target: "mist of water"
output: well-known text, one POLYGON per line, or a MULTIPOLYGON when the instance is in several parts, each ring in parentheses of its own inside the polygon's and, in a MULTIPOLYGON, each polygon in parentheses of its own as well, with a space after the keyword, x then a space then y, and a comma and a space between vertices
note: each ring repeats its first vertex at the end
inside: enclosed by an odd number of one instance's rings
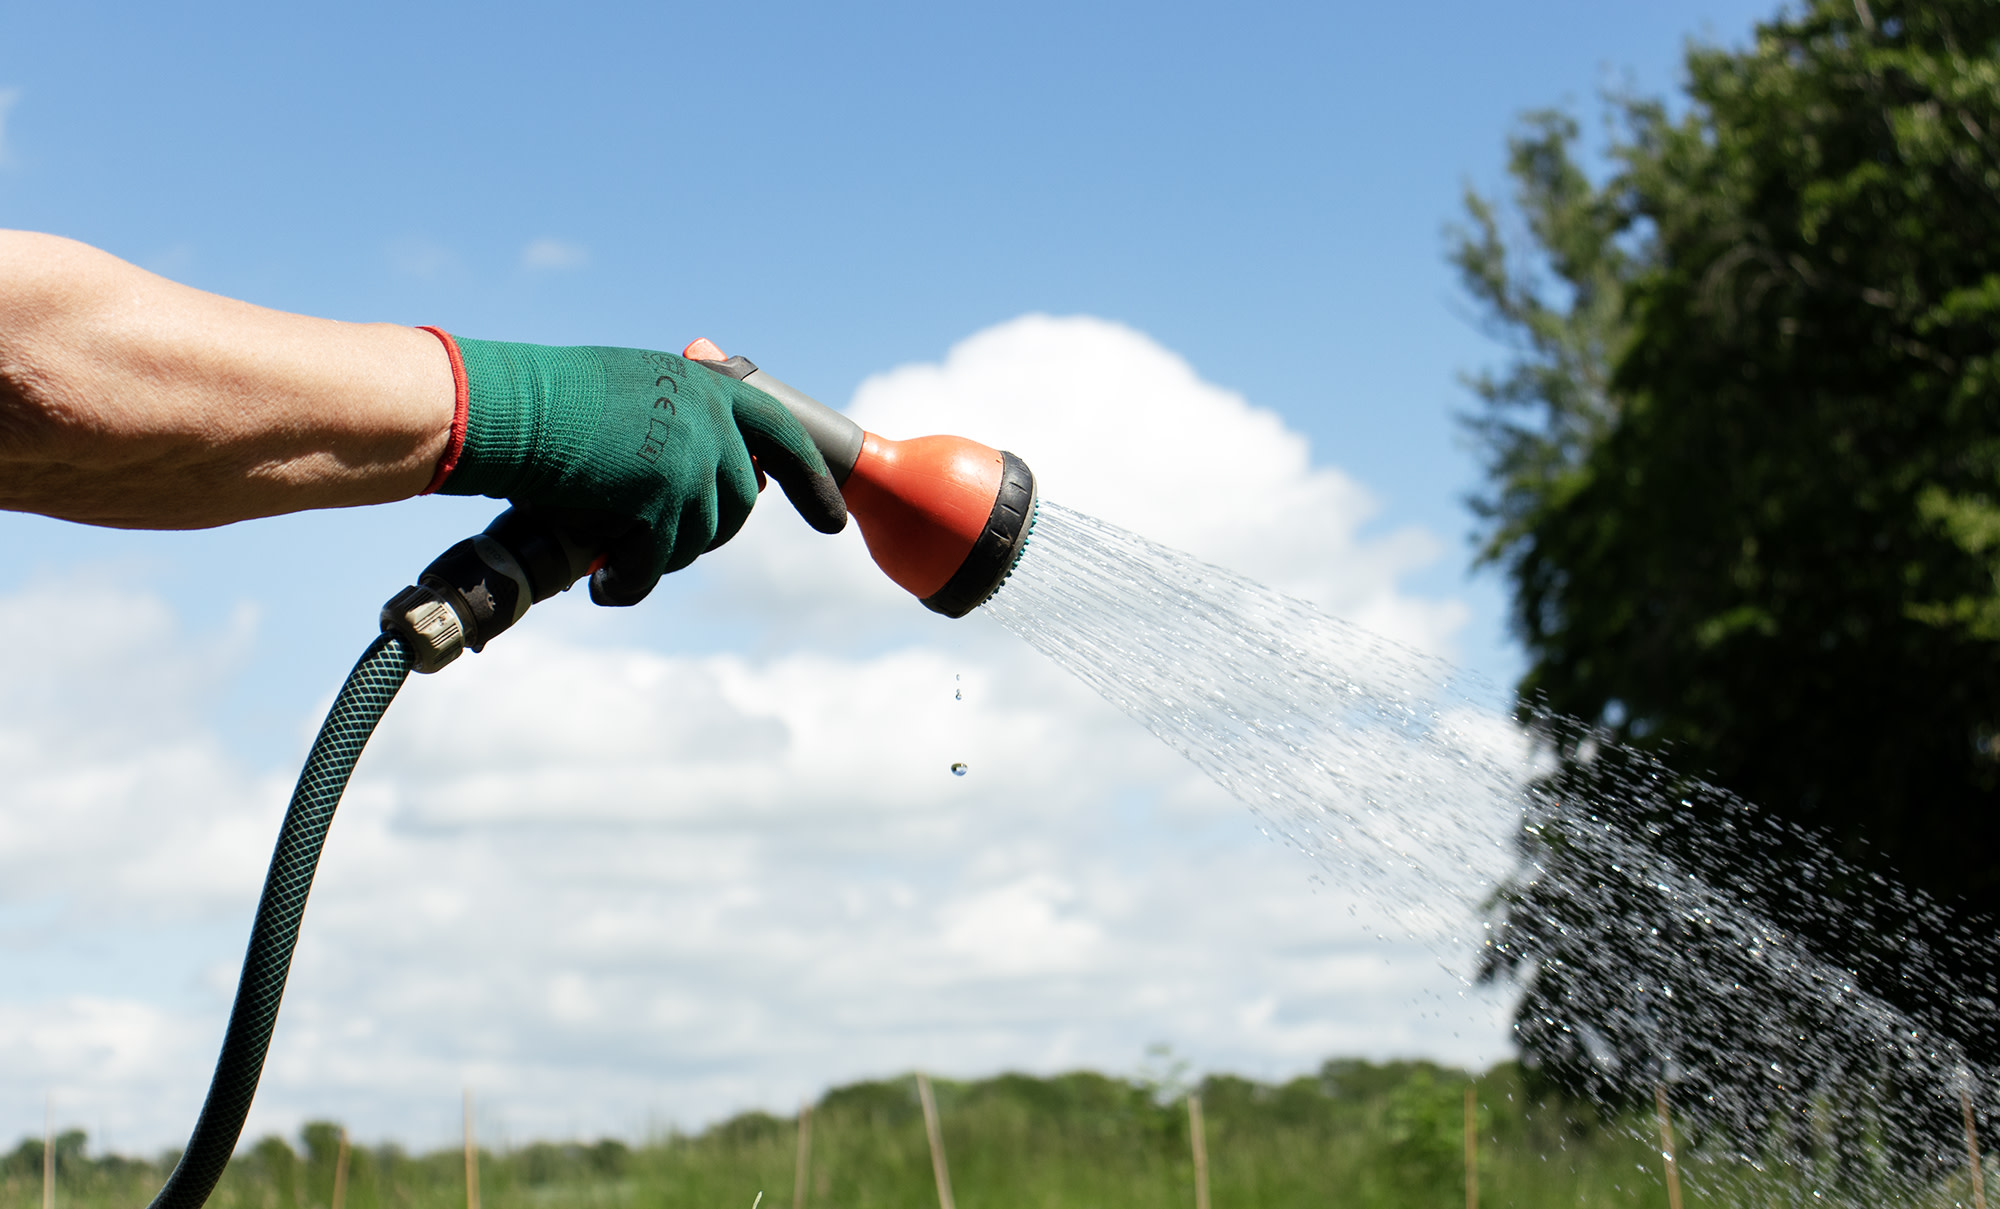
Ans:
POLYGON ((984 611, 1127 713, 1252 809, 1269 833, 1309 857, 1321 875, 1373 900, 1384 923, 1431 945, 1442 961, 1470 976, 1533 976, 1516 1035, 1562 1061, 1566 1083, 1655 1146, 1649 1106, 1657 1087, 1672 1101, 1683 1176, 1711 1199, 1727 1202, 1942 1204, 1963 1193, 1967 1162, 1963 1117, 1998 1122, 1995 1071, 1967 1057, 1965 1040, 1989 1035, 1999 1017, 1990 989, 1939 989, 1922 1023, 1863 988, 1924 978, 1926 951, 1992 941, 1952 931, 1943 911, 1831 854, 1719 789, 1597 740, 1574 722, 1542 715, 1522 726, 1502 693, 1439 660, 1385 640, 1249 580, 1046 501, 1021 564, 984 611), (1785 901, 1787 918, 1840 919, 1815 934, 1854 937, 1852 949, 1820 953, 1748 903, 1785 901), (1580 771, 1554 781, 1532 738, 1572 744, 1580 771), (1877 924, 1901 929, 1893 946, 1868 933, 1877 924), (1882 911, 1854 911, 1856 883, 1882 911), (1701 795, 1704 823, 1690 822, 1692 795, 1701 795))

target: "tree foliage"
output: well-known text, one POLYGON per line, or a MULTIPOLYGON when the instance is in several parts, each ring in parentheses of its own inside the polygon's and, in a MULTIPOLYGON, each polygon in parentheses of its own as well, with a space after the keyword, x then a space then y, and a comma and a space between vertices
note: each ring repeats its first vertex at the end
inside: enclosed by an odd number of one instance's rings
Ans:
MULTIPOLYGON (((1469 421, 1487 457, 1481 555, 1511 582, 1514 626, 1531 659, 1521 701, 1586 724, 1555 736, 1554 793, 1579 789, 1609 738, 1736 793, 1818 838, 1788 853, 1802 862, 1823 842, 1850 869, 1819 890, 1857 902, 1877 893, 1867 874, 1888 874, 1947 905, 1954 924, 1990 931, 2000 904, 2000 153, 2000 7, 1984 0, 1812 0, 1760 26, 1748 47, 1689 49, 1685 105, 1614 99, 1607 168, 1595 182, 1581 165, 1576 122, 1560 113, 1531 115, 1510 144, 1511 208, 1473 194, 1451 252, 1466 287, 1515 353, 1507 371, 1472 381, 1484 407, 1469 421)), ((1993 984, 1991 948, 1929 951, 1924 979, 1897 973, 1911 911, 1869 907, 1881 927, 1865 937, 1775 875, 1750 889, 1759 909, 1869 979, 1869 988, 1988 1058, 2000 1053, 1991 1020, 1966 1020, 1966 992, 1993 984)), ((1514 888, 1509 966, 1529 974, 1568 944, 1569 978, 1589 977, 1589 939, 1534 934, 1529 888, 1514 888)), ((1556 982, 1533 974, 1520 1019, 1530 1054, 1558 1043, 1536 1020, 1569 1024, 1556 982)), ((1726 809, 1717 795, 1655 795, 1691 817, 1637 819, 1671 848, 1679 828, 1726 809)), ((1551 1051, 1558 1073, 1579 1062, 1551 1051)))

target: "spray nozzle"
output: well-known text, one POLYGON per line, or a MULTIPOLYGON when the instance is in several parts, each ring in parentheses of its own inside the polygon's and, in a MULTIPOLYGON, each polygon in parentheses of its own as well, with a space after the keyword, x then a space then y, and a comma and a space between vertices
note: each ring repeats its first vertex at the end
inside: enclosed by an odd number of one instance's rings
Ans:
POLYGON ((1012 570, 1032 528, 1036 498, 1035 478, 1025 462, 1016 455, 958 436, 927 436, 898 441, 867 432, 845 416, 775 379, 744 357, 727 357, 709 340, 690 343, 683 355, 772 395, 800 421, 825 457, 875 561, 890 578, 933 610, 953 618, 964 616, 992 596, 1012 570))

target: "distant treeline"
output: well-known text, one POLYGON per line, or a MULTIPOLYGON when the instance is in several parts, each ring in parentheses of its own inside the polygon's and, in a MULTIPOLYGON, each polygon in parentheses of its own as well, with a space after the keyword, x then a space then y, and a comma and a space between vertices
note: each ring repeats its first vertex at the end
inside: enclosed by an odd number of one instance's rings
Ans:
MULTIPOLYGON (((1338 1060, 1282 1085, 1213 1075, 1188 1088, 1084 1072, 1041 1078, 1011 1074, 972 1082, 934 1081, 956 1204, 963 1209, 1156 1209, 1194 1205, 1186 1090, 1202 1096, 1214 1209, 1452 1207, 1464 1203, 1464 1090, 1476 1085, 1480 1203, 1489 1207, 1612 1205, 1666 1208, 1658 1152, 1622 1123, 1598 1121, 1588 1109, 1533 1099, 1518 1067, 1510 1062, 1477 1076, 1427 1063, 1338 1060)), ((553 1209, 564 1206, 644 1206, 648 1209, 747 1209, 760 1190, 767 1209, 792 1206, 798 1129, 795 1118, 748 1112, 696 1134, 674 1134, 646 1141, 538 1142, 480 1156, 481 1209, 553 1209)), ((812 1209, 935 1209, 937 1201, 922 1114, 912 1077, 834 1088, 813 1108, 805 1205, 812 1209)), ((296 1140, 268 1136, 238 1154, 211 1203, 219 1209, 331 1209, 340 1127, 333 1122, 314 1122, 296 1140)), ((343 1209, 454 1209, 465 1204, 463 1155, 458 1149, 417 1155, 390 1144, 351 1149, 343 1209)), ((136 1209, 148 1202, 176 1155, 147 1160, 88 1154, 83 1132, 57 1137, 57 1209, 136 1209)), ((0 1161, 0 1209, 33 1209, 41 1203, 42 1141, 29 1138, 0 1161)))

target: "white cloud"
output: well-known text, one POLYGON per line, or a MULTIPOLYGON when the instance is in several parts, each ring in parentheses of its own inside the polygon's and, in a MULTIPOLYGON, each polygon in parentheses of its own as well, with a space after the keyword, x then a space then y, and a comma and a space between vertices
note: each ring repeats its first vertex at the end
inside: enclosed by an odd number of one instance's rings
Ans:
POLYGON ((235 768, 199 718, 224 682, 239 670, 255 617, 243 610, 220 635, 186 636, 160 600, 117 587, 106 578, 42 582, 0 602, 0 633, 23 636, 63 635, 65 640, 9 641, 4 693, 0 691, 0 766, 6 770, 5 809, 0 811, 0 902, 62 900, 66 917, 84 917, 145 903, 164 910, 208 911, 255 889, 255 876, 241 873, 242 859, 270 846, 260 833, 270 811, 242 812, 268 788, 235 768), (83 850, 93 854, 86 865, 65 858, 83 850))
POLYGON ((6 165, 10 160, 7 136, 7 123, 11 110, 20 98, 21 90, 17 88, 0 88, 0 165, 6 165))
POLYGON ((1051 975, 1083 969, 1095 955, 1105 936, 1098 922, 1066 909, 1078 899, 1074 886, 1048 874, 1030 874, 1010 883, 975 893, 951 905, 944 915, 943 947, 965 959, 975 970, 998 975, 1051 975))
MULTIPOLYGON (((1287 1074, 1333 1054, 1496 1056, 1505 1004, 1467 993, 1422 941, 1462 928, 1464 912, 1438 903, 1388 929, 1419 941, 1378 942, 1381 912, 1358 887, 1323 884, 1190 765, 986 619, 936 619, 873 570, 856 536, 813 536, 773 495, 740 539, 634 613, 612 618, 571 597, 547 605, 485 653, 409 684, 369 750, 333 830, 250 1135, 333 1114, 365 1137, 444 1142, 463 1083, 512 1138, 697 1123, 745 1106, 784 1107, 837 1081, 925 1066, 945 1073, 1135 1067, 1147 1042, 1166 1039, 1204 1068, 1287 1074), (729 642, 673 653, 639 648, 619 633, 701 634, 721 616, 738 626, 729 642)), ((194 1116, 288 777, 252 775, 225 755, 205 722, 254 618, 190 636, 158 602, 80 579, 0 599, 0 627, 11 633, 90 632, 98 644, 37 644, 0 690, 0 948, 17 974, 0 993, 0 1135, 38 1128, 42 1090, 56 1087, 58 1111, 130 1148, 174 1143, 194 1116)), ((937 365, 902 368, 864 384, 853 411, 892 436, 962 430, 1029 455, 1050 494, 1438 645, 1448 639, 1454 606, 1402 596, 1395 579, 1430 550, 1422 534, 1359 535, 1372 505, 1346 475, 1311 464, 1303 439, 1133 331, 1097 321, 1032 317, 974 336, 937 365)))
POLYGON ((456 272, 461 265, 456 253, 448 247, 427 239, 413 237, 395 241, 387 249, 388 260, 392 270, 399 275, 427 281, 435 280, 456 272))
POLYGON ((524 269, 557 271, 581 268, 589 263, 590 257, 588 249, 578 244, 553 238, 538 238, 524 245, 519 261, 524 269))

